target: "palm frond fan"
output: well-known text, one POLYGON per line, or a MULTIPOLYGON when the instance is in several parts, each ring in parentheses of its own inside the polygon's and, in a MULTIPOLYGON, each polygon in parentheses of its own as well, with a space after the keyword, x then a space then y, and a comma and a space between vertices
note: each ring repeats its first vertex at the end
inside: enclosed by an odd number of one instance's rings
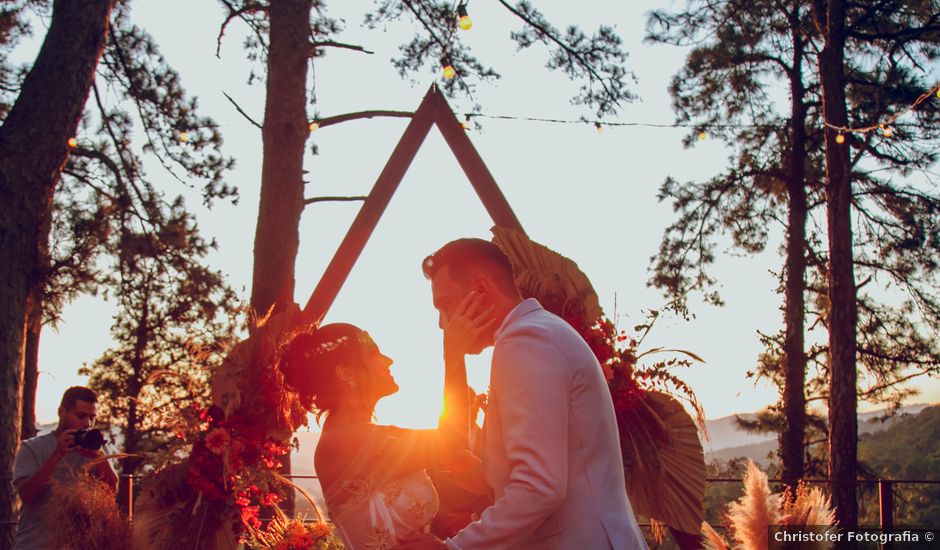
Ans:
POLYGON ((636 514, 656 519, 675 529, 687 533, 699 533, 704 517, 705 473, 704 453, 694 421, 678 400, 661 392, 644 392, 637 407, 632 411, 618 414, 624 455, 626 483, 630 500, 636 514))
MULTIPOLYGON (((665 393, 637 391, 632 405, 617 412, 628 494, 636 514, 660 521, 672 528, 687 533, 699 533, 704 516, 705 465, 702 447, 694 421, 678 400, 665 393)), ((535 298, 548 310, 563 318, 584 336, 604 316, 597 295, 588 278, 571 259, 529 239, 522 231, 497 226, 492 229, 495 244, 506 254, 513 266, 517 285, 524 298, 535 298)))
POLYGON ((534 297, 547 309, 567 320, 578 328, 574 321, 590 328, 603 314, 597 295, 587 276, 582 272, 575 262, 542 245, 530 240, 525 234, 517 230, 496 226, 492 228, 495 244, 506 254, 514 267, 516 283, 524 298, 534 297))

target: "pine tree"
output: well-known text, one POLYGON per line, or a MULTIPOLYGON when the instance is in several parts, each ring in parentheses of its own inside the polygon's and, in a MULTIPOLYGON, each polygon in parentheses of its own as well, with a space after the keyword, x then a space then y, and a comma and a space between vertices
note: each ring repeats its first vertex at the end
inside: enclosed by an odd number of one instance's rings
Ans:
MULTIPOLYGON (((53 6, 51 23, 40 52, 24 81, 19 94, 0 128, 0 280, 4 281, 0 297, 5 305, 0 320, 0 388, 0 403, 5 413, 0 429, 0 469, 6 478, 11 478, 14 456, 20 433, 25 332, 29 289, 41 239, 42 228, 61 169, 67 157, 68 138, 73 136, 93 79, 95 67, 104 45, 113 0, 91 0, 81 3, 57 0, 53 6)), ((14 509, 14 496, 11 484, 5 484, 0 490, 0 517, 10 518, 14 509)), ((11 534, 8 529, 0 543, 7 543, 11 534)))
MULTIPOLYGON (((810 316, 809 327, 830 328, 828 231, 819 229, 817 208, 826 204, 821 184, 823 163, 820 84, 815 69, 822 38, 804 6, 798 4, 693 3, 677 14, 656 11, 651 17, 651 39, 666 43, 698 43, 672 86, 679 122, 693 123, 726 140, 734 151, 730 171, 703 184, 680 185, 671 179, 661 189, 661 199, 671 198, 680 218, 666 231, 651 283, 680 298, 693 289, 709 290, 715 282, 707 273, 718 237, 728 232, 734 245, 748 254, 765 248, 769 226, 778 223, 786 233, 786 262, 780 278, 785 300, 785 331, 781 334, 762 337, 767 349, 752 374, 771 377, 782 388, 782 405, 775 408, 777 417, 763 428, 780 428, 784 478, 793 481, 803 472, 803 447, 818 439, 818 432, 806 435, 801 425, 825 432, 826 427, 804 413, 802 401, 828 398, 829 352, 829 345, 815 343, 803 352, 804 315, 810 316), (790 90, 789 109, 765 92, 769 83, 781 83, 790 90), (807 356, 815 365, 814 375, 804 383, 807 356), (804 189, 798 184, 802 170, 804 189), (801 302, 806 313, 796 311, 801 302)), ((857 268, 867 281, 887 278, 892 286, 907 293, 899 306, 888 305, 884 293, 861 294, 856 301, 860 309, 858 351, 867 387, 859 389, 864 400, 897 402, 907 394, 897 385, 914 375, 937 370, 940 353, 927 334, 936 328, 936 265, 925 259, 937 256, 930 232, 937 197, 904 177, 934 161, 926 141, 936 134, 935 107, 924 105, 914 125, 905 126, 904 138, 890 139, 874 131, 852 141, 853 206, 866 215, 861 238, 852 243, 857 268), (912 321, 908 313, 919 310, 925 314, 912 321)), ((924 33, 899 33, 896 40, 920 41, 919 57, 905 58, 901 45, 883 46, 884 56, 869 56, 871 45, 850 44, 846 87, 851 127, 869 126, 908 106, 924 92, 925 78, 910 67, 933 57, 924 33)), ((879 25, 893 11, 886 9, 877 18, 853 20, 850 33, 864 34, 865 25, 879 25)), ((910 29, 922 26, 909 20, 896 25, 910 29)), ((710 294, 711 302, 721 303, 717 294, 710 294)))
MULTIPOLYGON (((184 410, 207 403, 210 376, 233 336, 238 302, 236 295, 225 283, 221 274, 203 265, 214 244, 201 238, 194 221, 179 198, 166 208, 159 199, 151 202, 151 219, 145 231, 126 230, 111 235, 107 243, 110 255, 120 261, 104 283, 120 305, 111 332, 115 345, 91 364, 80 369, 79 374, 89 376, 89 386, 98 391, 102 399, 101 415, 112 434, 119 434, 123 443, 121 451, 130 454, 145 454, 165 447, 184 410)), ((122 460, 121 474, 134 474, 143 461, 141 455, 122 460)))

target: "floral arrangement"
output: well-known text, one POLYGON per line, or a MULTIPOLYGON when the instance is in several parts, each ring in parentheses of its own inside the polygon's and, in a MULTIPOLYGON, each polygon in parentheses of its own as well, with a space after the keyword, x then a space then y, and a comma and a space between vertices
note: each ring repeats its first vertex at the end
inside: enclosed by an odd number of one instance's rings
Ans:
MULTIPOLYGON (((248 338, 233 347, 212 380, 212 403, 205 407, 196 407, 182 418, 176 430, 176 446, 164 455, 164 462, 155 474, 145 482, 135 507, 134 536, 135 547, 155 549, 186 548, 232 548, 239 541, 271 541, 289 531, 278 528, 291 523, 284 521, 277 506, 284 491, 294 485, 278 473, 282 459, 291 449, 291 437, 298 426, 306 424, 306 412, 297 393, 286 385, 279 364, 287 345, 297 334, 314 329, 296 308, 252 321, 248 338), (261 520, 262 512, 274 514, 275 530, 269 532, 261 520)), ((322 544, 338 544, 334 538, 320 529, 315 536, 306 538, 289 536, 293 543, 309 540, 309 546, 273 546, 279 548, 333 548, 322 544)), ((320 524, 324 520, 314 504, 320 524)))
POLYGON ((264 529, 252 526, 248 526, 242 540, 248 547, 263 550, 339 550, 343 548, 333 534, 333 528, 321 520, 311 523, 306 522, 303 514, 294 519, 289 519, 279 508, 274 517, 264 529))
POLYGON ((636 514, 651 518, 655 534, 666 526, 690 534, 699 533, 704 515, 705 467, 699 432, 704 432, 704 413, 692 389, 671 372, 676 368, 703 361, 697 356, 685 350, 658 348, 637 352, 659 316, 660 311, 650 311, 648 321, 635 327, 639 337, 632 338, 605 315, 590 281, 573 261, 542 245, 531 241, 523 232, 498 226, 493 228, 494 241, 508 257, 513 266, 517 286, 524 298, 534 297, 548 310, 565 319, 585 340, 597 358, 607 379, 617 420, 629 497, 636 514), (666 354, 668 358, 648 364, 643 359, 658 354, 666 354), (681 402, 689 403, 694 412, 694 420, 685 410, 681 402))

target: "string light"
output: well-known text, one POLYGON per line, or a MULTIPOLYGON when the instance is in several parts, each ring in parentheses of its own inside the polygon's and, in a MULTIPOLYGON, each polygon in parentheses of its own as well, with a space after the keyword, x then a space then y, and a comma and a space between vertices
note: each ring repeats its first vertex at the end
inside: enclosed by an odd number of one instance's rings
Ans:
POLYGON ((845 137, 840 131, 835 138, 835 142, 838 144, 843 144, 845 141, 845 137))
POLYGON ((72 148, 76 148, 78 145, 78 140, 74 137, 70 137, 67 141, 67 143, 68 147, 72 148))
POLYGON ((471 19, 468 14, 465 1, 457 6, 458 24, 459 28, 465 31, 470 30, 473 24, 471 19))
POLYGON ((188 142, 190 138, 189 133, 186 131, 179 131, 178 136, 179 141, 184 142, 188 142))
MULTIPOLYGON (((882 131, 885 137, 891 137, 893 133, 889 126, 902 116, 916 109, 920 104, 934 96, 940 99, 940 82, 932 88, 918 97, 909 107, 896 113, 883 122, 865 127, 853 128, 842 126, 838 126, 828 123, 824 123, 824 125, 841 133, 856 133, 863 134, 875 131, 882 131)), ((837 143, 844 143, 844 136, 841 142, 837 136, 837 143)))
POLYGON ((708 136, 707 132, 703 130, 699 133, 698 137, 700 141, 704 141, 706 140, 708 136))
POLYGON ((599 122, 595 122, 595 128, 598 134, 603 134, 604 130, 604 129, 603 125, 599 122))
POLYGON ((464 130, 469 131, 471 127, 469 115, 466 115, 464 121, 461 122, 461 126, 464 130))
POLYGON ((308 128, 310 132, 312 132, 316 131, 320 127, 318 122, 317 121, 313 121, 309 123, 308 128))
POLYGON ((456 75, 456 71, 451 62, 449 58, 445 56, 441 60, 442 68, 443 66, 442 73, 445 79, 452 79, 456 75))

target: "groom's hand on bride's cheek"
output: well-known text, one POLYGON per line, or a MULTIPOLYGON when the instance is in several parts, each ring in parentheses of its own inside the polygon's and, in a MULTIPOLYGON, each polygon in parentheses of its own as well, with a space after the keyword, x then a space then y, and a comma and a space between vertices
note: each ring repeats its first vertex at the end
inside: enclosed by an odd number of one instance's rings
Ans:
POLYGON ((464 297, 444 324, 444 342, 445 356, 453 357, 479 352, 475 349, 478 345, 482 334, 495 325, 493 315, 494 305, 483 306, 483 295, 475 291, 471 291, 464 297))

